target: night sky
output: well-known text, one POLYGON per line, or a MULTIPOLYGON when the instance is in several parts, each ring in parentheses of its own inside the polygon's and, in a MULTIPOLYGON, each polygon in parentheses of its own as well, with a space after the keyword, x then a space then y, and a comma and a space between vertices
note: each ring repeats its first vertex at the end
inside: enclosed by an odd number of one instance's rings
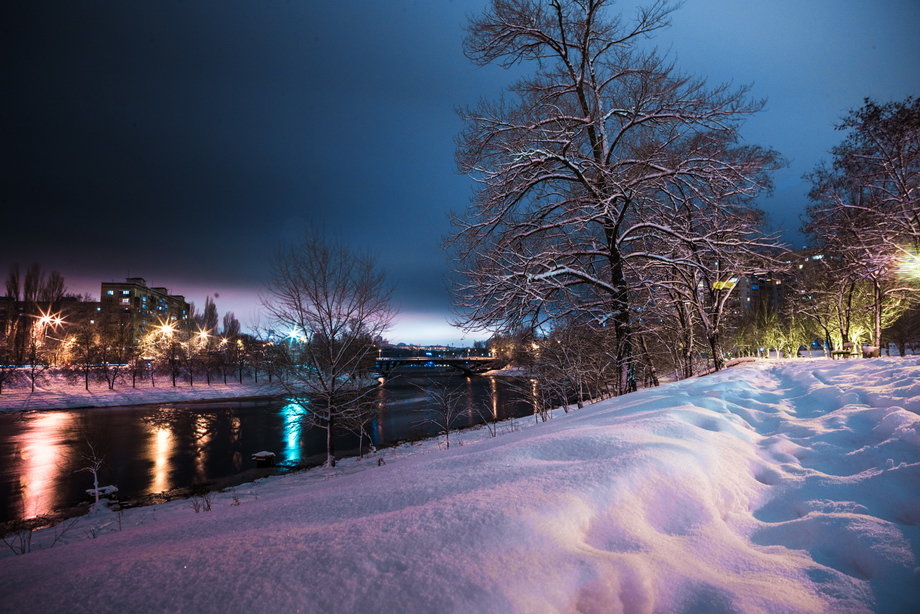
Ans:
MULTIPOLYGON (((313 229, 374 257, 392 282, 401 316, 389 340, 424 343, 461 343, 461 332, 449 328, 448 259, 440 245, 450 228, 447 213, 465 208, 473 185, 454 169, 454 138, 462 126, 454 109, 497 96, 513 77, 497 67, 476 68, 461 55, 465 17, 480 11, 484 1, 400 0, 153 2, 5 1, 0 8, 0 211, 0 274, 11 264, 37 262, 64 275, 70 290, 98 295, 99 282, 140 275, 203 306, 205 295, 216 293, 219 311, 233 310, 246 326, 260 325, 258 296, 278 244, 313 229)), ((882 102, 920 94, 920 3, 916 0, 690 0, 651 43, 671 53, 681 70, 711 80, 753 85, 753 96, 768 98, 767 110, 746 124, 746 139, 779 150, 791 165, 776 175, 777 192, 761 201, 775 227, 796 247, 804 241, 797 231, 808 185, 802 179, 841 137, 832 125, 869 95, 882 102)))

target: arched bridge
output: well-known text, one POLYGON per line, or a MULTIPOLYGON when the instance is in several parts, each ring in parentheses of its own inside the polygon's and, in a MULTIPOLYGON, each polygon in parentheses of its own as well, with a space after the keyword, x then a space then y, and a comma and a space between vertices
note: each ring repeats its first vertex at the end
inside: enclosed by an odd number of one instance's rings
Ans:
POLYGON ((402 367, 438 367, 455 369, 466 375, 477 375, 496 368, 503 366, 497 359, 488 357, 412 357, 390 358, 376 358, 376 368, 384 377, 388 377, 393 370, 402 367))

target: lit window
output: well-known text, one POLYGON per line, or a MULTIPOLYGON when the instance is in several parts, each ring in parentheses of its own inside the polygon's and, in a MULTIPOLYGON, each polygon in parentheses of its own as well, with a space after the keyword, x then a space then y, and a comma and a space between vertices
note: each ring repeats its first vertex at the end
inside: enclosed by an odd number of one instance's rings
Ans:
POLYGON ((130 290, 122 290, 121 293, 123 295, 128 295, 130 294, 130 290))
POLYGON ((105 293, 108 295, 114 295, 114 291, 113 290, 109 290, 105 293))
POLYGON ((130 303, 130 299, 128 298, 122 298, 121 300, 121 304, 124 305, 129 305, 130 303))

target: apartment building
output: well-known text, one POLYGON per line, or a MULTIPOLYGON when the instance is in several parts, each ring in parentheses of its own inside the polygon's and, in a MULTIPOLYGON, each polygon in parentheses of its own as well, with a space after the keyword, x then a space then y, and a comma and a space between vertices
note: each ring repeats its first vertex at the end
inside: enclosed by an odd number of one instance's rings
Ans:
POLYGON ((188 319, 190 307, 183 295, 171 295, 166 287, 149 287, 144 278, 133 277, 121 282, 102 282, 98 310, 100 319, 112 322, 120 322, 128 325, 134 340, 138 340, 154 327, 168 323, 178 323, 188 319))

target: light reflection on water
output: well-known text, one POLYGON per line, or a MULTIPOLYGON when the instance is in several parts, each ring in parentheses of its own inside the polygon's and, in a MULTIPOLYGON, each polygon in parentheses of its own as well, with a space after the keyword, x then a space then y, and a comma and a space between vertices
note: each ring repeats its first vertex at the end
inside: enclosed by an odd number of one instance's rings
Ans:
POLYGON ((30 417, 27 430, 19 437, 20 452, 23 468, 20 478, 21 498, 24 518, 29 518, 50 513, 54 510, 58 491, 56 486, 64 470, 63 461, 69 453, 66 437, 69 434, 73 417, 65 413, 51 412, 30 417))
POLYGON ((283 419, 285 437, 283 455, 285 463, 296 464, 300 463, 302 457, 301 436, 303 426, 302 421, 302 417, 305 411, 303 407, 296 403, 289 403, 281 408, 280 412, 283 419))
MULTIPOLYGON (((88 473, 78 471, 84 464, 79 457, 90 442, 104 459, 99 483, 118 486, 120 499, 135 499, 201 485, 218 489, 222 483, 249 481, 265 474, 251 459, 253 453, 264 450, 276 452, 280 463, 287 466, 318 464, 324 460, 325 434, 319 429, 309 428, 304 420, 305 408, 294 403, 270 402, 229 402, 189 406, 158 405, 0 414, 0 521, 46 515, 88 501, 85 489, 92 485, 88 473)), ((429 378, 405 378, 380 387, 377 393, 377 416, 367 425, 369 437, 378 448, 404 439, 434 435, 437 429, 420 423, 420 418, 430 410, 423 386, 432 384, 429 378)), ((469 394, 465 426, 484 414, 500 419, 513 414, 529 416, 530 410, 516 392, 494 378, 441 378, 469 394)), ((338 455, 358 455, 359 438, 344 432, 335 436, 338 455)), ((360 440, 366 453, 368 440, 360 440)))
POLYGON ((195 420, 195 429, 194 431, 196 444, 195 461, 196 481, 201 482, 206 481, 207 477, 206 469, 207 453, 213 434, 211 427, 213 420, 213 416, 198 415, 195 420))
POLYGON ((490 380, 490 388, 489 393, 490 397, 491 417, 493 420, 497 420, 498 416, 498 391, 497 386, 498 386, 496 378, 492 377, 490 380))
POLYGON ((172 438, 169 428, 164 426, 152 426, 151 451, 151 456, 153 460, 151 485, 150 492, 156 493, 168 490, 170 486, 171 461, 173 446, 172 438))

